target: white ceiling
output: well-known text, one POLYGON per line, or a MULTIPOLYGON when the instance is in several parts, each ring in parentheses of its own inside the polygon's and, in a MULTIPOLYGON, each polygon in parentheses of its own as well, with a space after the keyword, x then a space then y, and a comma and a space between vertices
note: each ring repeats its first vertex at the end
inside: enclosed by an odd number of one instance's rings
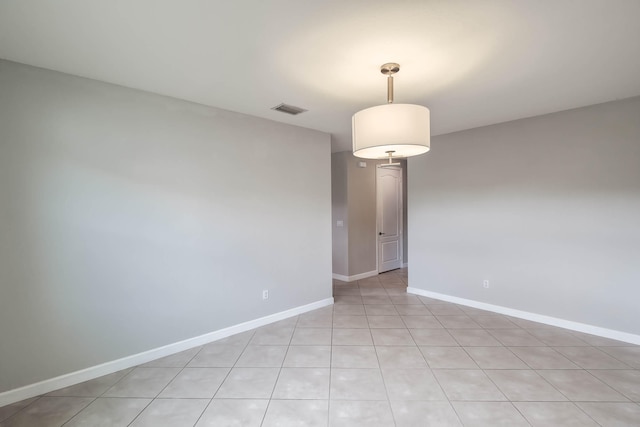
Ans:
POLYGON ((378 67, 385 62, 399 62, 402 68, 395 80, 395 102, 423 104, 431 109, 433 135, 640 95, 640 1, 636 0, 341 0, 1 0, 0 5, 0 58, 126 86, 331 133, 333 151, 350 150, 351 116, 360 109, 386 102, 386 82, 378 67), (269 110, 283 101, 310 110, 296 117, 269 110))

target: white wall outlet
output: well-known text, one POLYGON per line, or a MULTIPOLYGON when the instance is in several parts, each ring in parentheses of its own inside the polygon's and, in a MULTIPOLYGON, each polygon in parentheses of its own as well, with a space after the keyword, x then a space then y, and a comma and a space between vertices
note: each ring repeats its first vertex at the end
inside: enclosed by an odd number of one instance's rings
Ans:
POLYGON ((263 300, 265 300, 269 298, 269 291, 267 290, 263 290, 262 295, 263 300))
POLYGON ((343 227, 344 225, 344 224, 343 220, 337 220, 337 224, 336 222, 337 227, 343 227))
POLYGON ((483 286, 484 288, 488 288, 490 287, 489 284, 489 280, 483 280, 483 286))

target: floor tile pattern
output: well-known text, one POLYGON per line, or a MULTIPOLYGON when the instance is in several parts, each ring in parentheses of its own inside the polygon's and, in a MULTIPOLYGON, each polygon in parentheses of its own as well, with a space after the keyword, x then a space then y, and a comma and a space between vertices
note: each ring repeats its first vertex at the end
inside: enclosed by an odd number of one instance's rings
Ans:
POLYGON ((640 346, 633 345, 406 293, 408 270, 401 269, 351 283, 334 281, 335 304, 266 326, 42 396, 0 408, 0 427, 37 426, 172 426, 246 426, 250 427, 325 426, 373 427, 478 426, 640 426, 640 346))

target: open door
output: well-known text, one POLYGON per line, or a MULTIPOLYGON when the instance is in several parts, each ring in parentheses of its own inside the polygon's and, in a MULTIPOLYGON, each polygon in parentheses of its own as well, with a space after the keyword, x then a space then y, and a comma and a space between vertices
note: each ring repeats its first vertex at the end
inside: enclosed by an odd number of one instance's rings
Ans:
POLYGON ((376 171, 377 187, 377 231, 378 235, 377 244, 378 272, 381 273, 402 267, 403 254, 402 193, 402 171, 400 167, 384 167, 378 166, 376 171))

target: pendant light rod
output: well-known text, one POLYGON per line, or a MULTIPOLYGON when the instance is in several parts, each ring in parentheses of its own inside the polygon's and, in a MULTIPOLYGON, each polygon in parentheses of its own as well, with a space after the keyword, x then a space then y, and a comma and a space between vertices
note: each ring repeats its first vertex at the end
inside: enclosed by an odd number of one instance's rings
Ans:
POLYGON ((387 76, 387 103, 392 104, 394 99, 393 82, 393 74, 397 73, 400 69, 399 64, 395 63, 386 63, 381 66, 381 73, 387 76))

